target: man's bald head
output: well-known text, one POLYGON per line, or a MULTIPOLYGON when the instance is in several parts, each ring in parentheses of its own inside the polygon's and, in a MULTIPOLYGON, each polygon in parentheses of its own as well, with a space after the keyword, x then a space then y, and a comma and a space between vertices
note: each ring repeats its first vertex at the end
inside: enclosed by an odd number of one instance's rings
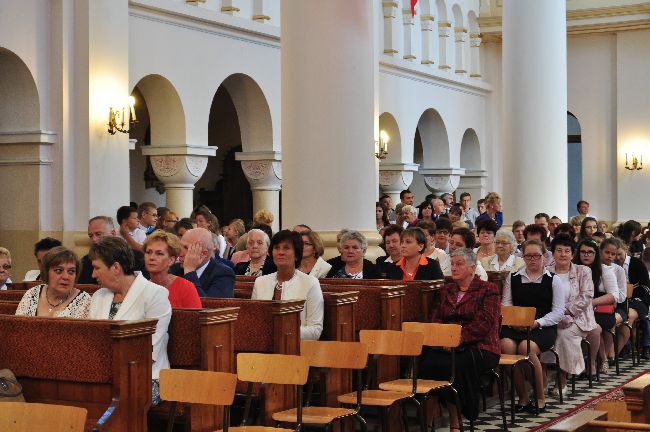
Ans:
POLYGON ((208 252, 211 257, 214 251, 214 242, 212 238, 212 233, 208 230, 204 228, 195 228, 190 230, 186 231, 181 240, 181 244, 187 243, 188 245, 194 243, 200 243, 208 252))

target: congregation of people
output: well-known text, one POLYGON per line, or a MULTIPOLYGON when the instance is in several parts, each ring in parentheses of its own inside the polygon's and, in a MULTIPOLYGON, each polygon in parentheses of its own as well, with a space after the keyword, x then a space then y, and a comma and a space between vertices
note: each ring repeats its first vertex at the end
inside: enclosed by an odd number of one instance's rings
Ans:
MULTIPOLYGON (((469 193, 461 193, 457 203, 453 194, 428 195, 416 206, 413 193, 405 189, 395 207, 387 194, 376 203, 376 221, 385 254, 373 262, 367 255, 369 242, 362 232, 343 228, 337 236, 338 255, 326 261, 323 240, 306 224, 273 233, 271 226, 275 216, 265 209, 257 212, 250 223, 236 218, 223 227, 209 208, 199 205, 187 219, 150 202, 120 207, 115 216, 99 215, 88 220, 89 253, 81 258, 58 240, 46 237, 33 246, 37 267, 22 278, 12 273, 11 252, 0 247, 0 289, 11 289, 12 279, 42 282, 26 291, 15 315, 119 320, 158 319, 153 340, 152 396, 154 405, 160 401, 158 386, 160 370, 168 368, 167 345, 172 308, 201 308, 201 297, 234 298, 236 275, 256 277, 251 298, 265 300, 305 300, 300 329, 301 339, 319 340, 323 331, 324 303, 319 278, 418 280, 446 279, 430 318, 431 322, 462 324, 462 346, 457 352, 454 386, 460 397, 448 393, 440 397, 448 406, 451 430, 458 430, 461 420, 455 407, 459 400, 463 415, 474 420, 478 414, 478 376, 498 366, 500 354, 530 354, 532 369, 517 372, 514 384, 518 397, 516 412, 544 412, 547 398, 565 391, 569 376, 607 374, 615 358, 630 352, 630 329, 638 319, 646 321, 650 299, 650 228, 631 220, 614 227, 589 215, 589 202, 579 201, 576 216, 567 221, 538 212, 530 224, 517 220, 511 227, 504 227, 500 196, 493 192, 473 203, 469 193), (500 326, 501 306, 534 307, 536 311, 530 334, 520 328, 500 326), (547 356, 552 347, 559 356, 560 387, 545 388, 547 356), (488 280, 488 272, 508 272, 502 292, 488 280), (584 339, 589 342, 591 364, 585 364, 581 346, 584 339), (81 283, 101 286, 92 296, 77 287, 81 283), (525 380, 535 383, 532 394, 527 391, 525 380), (635 287, 628 297, 628 283, 635 287)), ((452 366, 449 350, 425 349, 420 357, 420 377, 428 379, 449 379, 452 366)), ((650 333, 646 330, 642 345, 644 357, 649 355, 650 333)))

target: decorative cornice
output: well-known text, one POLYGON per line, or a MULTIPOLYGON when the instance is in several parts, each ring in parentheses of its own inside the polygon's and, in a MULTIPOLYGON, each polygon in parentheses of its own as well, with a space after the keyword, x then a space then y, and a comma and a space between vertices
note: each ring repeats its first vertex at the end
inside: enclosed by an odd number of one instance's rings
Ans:
POLYGON ((0 159, 0 166, 15 166, 36 165, 52 165, 53 161, 48 159, 34 158, 18 158, 16 159, 0 159))
POLYGON ((57 134, 56 132, 41 130, 35 130, 33 131, 16 131, 0 132, 0 144, 52 144, 56 143, 57 134))
POLYGON ((221 12, 231 12, 233 13, 240 12, 240 9, 236 7, 232 6, 225 6, 221 8, 221 12))

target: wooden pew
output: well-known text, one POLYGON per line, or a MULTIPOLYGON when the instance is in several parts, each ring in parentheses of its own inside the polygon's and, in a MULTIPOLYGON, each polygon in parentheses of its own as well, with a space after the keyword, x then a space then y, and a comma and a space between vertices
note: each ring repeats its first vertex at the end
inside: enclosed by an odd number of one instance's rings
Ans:
POLYGON ((100 423, 99 430, 113 432, 124 431, 143 432, 147 430, 147 411, 151 403, 151 357, 152 335, 155 331, 156 320, 128 321, 58 319, 0 315, 0 338, 3 342, 3 347, 0 351, 0 368, 8 368, 13 371, 22 385, 25 398, 28 402, 45 403, 78 406, 88 409, 88 424, 100 423))
POLYGON ((603 432, 626 431, 650 431, 650 374, 645 374, 623 386, 623 392, 625 396, 625 402, 602 402, 596 405, 596 410, 588 410, 582 411, 552 426, 549 430, 557 432, 603 432))
POLYGON ((8 290, 26 290, 35 286, 44 283, 41 281, 28 281, 26 282, 12 282, 11 284, 7 284, 8 290))
MULTIPOLYGON (((10 290, 0 291, 0 301, 20 301, 27 290, 23 289, 8 289, 10 290)), ((99 285, 83 284, 77 284, 76 286, 79 290, 88 292, 92 296, 100 287, 99 285)), ((38 282, 40 283, 31 286, 30 288, 42 283, 38 282)))
POLYGON ((489 271, 485 273, 487 273, 488 277, 488 281, 496 284, 498 288, 500 293, 502 293, 504 285, 506 278, 510 276, 510 271, 489 271))

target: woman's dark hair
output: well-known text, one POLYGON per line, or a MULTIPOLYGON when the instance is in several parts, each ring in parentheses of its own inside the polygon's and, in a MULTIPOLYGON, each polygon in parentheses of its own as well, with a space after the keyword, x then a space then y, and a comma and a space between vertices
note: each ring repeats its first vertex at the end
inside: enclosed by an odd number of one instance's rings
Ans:
POLYGON ((586 234, 586 223, 590 221, 596 223, 596 228, 598 224, 596 219, 592 217, 588 216, 583 219, 581 223, 579 235, 579 239, 581 240, 589 238, 586 234))
POLYGON ((473 249, 476 243, 476 238, 474 234, 470 229, 466 228, 456 228, 450 235, 458 235, 463 238, 465 244, 465 248, 473 249))
POLYGON ((299 267, 302 259, 303 250, 303 246, 302 235, 294 231, 289 230, 285 229, 278 232, 271 238, 270 248, 271 252, 277 246, 281 243, 286 242, 292 245, 294 250, 295 258, 295 265, 297 269, 299 267))
POLYGON ((34 255, 36 256, 38 252, 43 251, 48 251, 55 247, 62 246, 61 241, 50 237, 46 237, 38 241, 34 246, 34 255))
POLYGON ((42 267, 43 265, 43 272, 41 275, 41 279, 45 284, 49 283, 49 271, 50 269, 63 263, 67 263, 71 262, 75 264, 76 273, 75 276, 75 284, 77 280, 80 272, 81 263, 77 255, 71 250, 62 246, 59 246, 52 248, 43 257, 42 267))
POLYGON ((176 235, 180 236, 179 232, 181 228, 183 228, 187 230, 190 230, 194 228, 194 227, 190 218, 182 218, 176 223, 174 227, 174 231, 176 235))
POLYGON ((574 233, 575 233, 573 226, 569 223, 561 223, 561 224, 557 226, 554 232, 555 236, 558 236, 562 234, 565 234, 571 237, 574 237, 574 233))
POLYGON ((425 233, 422 228, 412 227, 404 230, 400 235, 401 240, 406 237, 410 237, 414 239, 418 245, 422 245, 422 250, 419 252, 422 253, 426 249, 426 245, 427 241, 425 233))
POLYGON ((449 218, 447 217, 439 217, 436 221, 436 231, 441 230, 445 230, 449 233, 451 234, 453 230, 453 225, 449 218))
MULTIPOLYGON (((263 224, 255 224, 250 228, 253 229, 259 229, 266 233, 267 234, 269 238, 272 238, 273 237, 273 233, 271 228, 269 225, 263 224)), ((301 241, 302 243, 302 238, 301 241)))
POLYGON ((432 211, 432 205, 430 201, 426 201, 427 200, 424 201, 418 205, 418 219, 423 219, 423 217, 422 210, 427 207, 430 207, 432 211))
POLYGON ((202 205, 195 208, 191 216, 192 220, 196 220, 196 217, 200 215, 204 217, 204 218, 209 224, 209 231, 215 233, 220 234, 220 227, 218 219, 207 206, 202 205))
POLYGON ((434 236, 436 231, 436 226, 435 222, 431 222, 422 220, 416 224, 416 227, 421 229, 425 231, 425 234, 429 234, 430 236, 434 236))
POLYGON ((402 226, 394 224, 391 224, 384 229, 383 236, 384 242, 386 238, 387 237, 396 233, 401 234, 403 230, 404 230, 402 226))
POLYGON ((563 234, 556 235, 551 243, 551 251, 554 252, 557 246, 566 246, 571 248, 571 253, 574 254, 576 247, 576 243, 573 238, 573 237, 568 234, 562 233, 563 234))
POLYGON ((133 275, 135 270, 135 260, 133 252, 124 239, 112 236, 103 238, 98 242, 92 245, 89 251, 88 256, 91 261, 99 259, 108 267, 112 266, 114 263, 118 263, 121 267, 125 275, 133 275))
POLYGON ((588 247, 594 250, 595 254, 594 257, 594 261, 589 266, 592 272, 592 279, 594 286, 594 291, 597 291, 599 286, 602 274, 600 251, 598 244, 592 239, 584 239, 578 243, 577 250, 572 263, 582 265, 580 253, 580 248, 584 246, 588 247))
POLYGON ((627 244, 631 243, 634 237, 641 233, 641 227, 640 223, 634 220, 627 220, 624 224, 620 225, 616 231, 616 236, 623 240, 627 244))
POLYGON ((542 240, 543 240, 547 237, 547 232, 545 228, 539 225, 534 224, 530 224, 525 227, 524 232, 524 236, 527 241, 528 239, 529 234, 538 234, 540 235, 542 240))
POLYGON ((540 248, 542 252, 542 254, 545 254, 547 250, 545 245, 544 242, 536 239, 531 239, 523 242, 522 245, 521 251, 523 256, 525 253, 526 248, 530 246, 536 246, 540 248))
POLYGON ((496 235, 497 230, 498 232, 498 227, 497 222, 490 218, 483 218, 485 219, 481 219, 477 222, 476 227, 477 235, 480 235, 481 231, 484 230, 491 232, 496 235))
POLYGON ((380 208, 382 211, 382 222, 384 227, 390 225, 386 211, 385 212, 380 202, 376 202, 376 208, 380 208))
POLYGON ((611 238, 605 238, 600 244, 600 248, 602 252, 606 247, 611 245, 615 247, 616 249, 617 250, 621 248, 621 240, 617 238, 613 237, 609 237, 611 238))

